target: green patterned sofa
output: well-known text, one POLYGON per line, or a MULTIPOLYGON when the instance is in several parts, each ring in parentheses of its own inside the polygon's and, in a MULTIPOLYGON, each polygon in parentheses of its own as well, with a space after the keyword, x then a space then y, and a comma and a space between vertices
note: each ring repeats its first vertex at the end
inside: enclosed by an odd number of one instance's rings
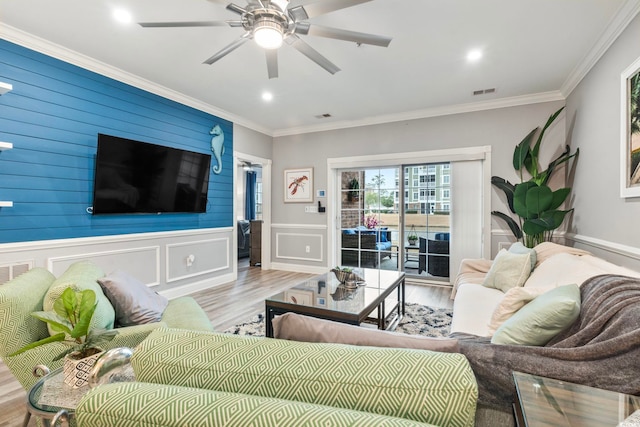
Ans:
POLYGON ((332 425, 337 426, 418 426, 423 425, 473 427, 476 407, 477 389, 475 378, 465 357, 458 354, 433 352, 421 350, 363 347, 335 344, 322 344, 162 328, 153 331, 136 349, 131 361, 138 382, 100 385, 85 395, 76 409, 78 427, 135 426, 288 426, 332 425))
MULTIPOLYGON (((52 360, 67 348, 62 342, 55 342, 37 347, 15 356, 8 356, 26 345, 49 336, 46 324, 30 315, 33 311, 43 311, 43 302, 48 291, 73 284, 93 289, 101 298, 93 320, 113 328, 114 311, 96 280, 104 276, 104 272, 96 265, 87 261, 81 261, 73 264, 57 279, 45 268, 34 268, 0 286, 0 356, 4 362, 24 388, 28 390, 38 380, 31 372, 36 365, 45 365, 52 370, 62 366, 64 360, 52 360)), ((212 330, 211 324, 204 312, 191 297, 182 297, 170 301, 162 316, 161 322, 118 328, 119 333, 106 347, 135 347, 154 329, 165 326, 205 330, 212 330)))

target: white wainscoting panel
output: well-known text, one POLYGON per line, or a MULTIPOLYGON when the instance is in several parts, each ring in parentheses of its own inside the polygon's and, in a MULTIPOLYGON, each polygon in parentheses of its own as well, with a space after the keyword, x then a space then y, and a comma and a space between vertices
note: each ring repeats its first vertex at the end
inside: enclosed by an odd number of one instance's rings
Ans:
POLYGON ((58 278, 72 263, 83 260, 89 260, 100 266, 105 273, 108 274, 116 270, 121 270, 126 272, 148 286, 156 286, 160 284, 160 246, 149 246, 144 247, 88 253, 52 257, 48 259, 48 269, 58 278))
POLYGON ((323 236, 318 234, 290 233, 276 232, 276 259, 285 259, 305 261, 322 262, 324 250, 323 247, 323 236), (307 247, 309 251, 307 253, 307 247))
POLYGON ((230 249, 230 239, 228 238, 220 238, 172 244, 167 244, 166 261, 166 271, 167 283, 231 268, 229 255, 230 249))
POLYGON ((92 260, 107 274, 117 269, 123 270, 149 286, 155 286, 154 290, 171 298, 213 287, 236 279, 237 275, 233 261, 232 243, 234 227, 223 228, 201 229, 80 238, 0 244, 0 266, 12 265, 28 262, 31 267, 44 267, 58 277, 74 262, 82 260, 92 260), (191 267, 187 269, 185 257, 195 255, 191 267))

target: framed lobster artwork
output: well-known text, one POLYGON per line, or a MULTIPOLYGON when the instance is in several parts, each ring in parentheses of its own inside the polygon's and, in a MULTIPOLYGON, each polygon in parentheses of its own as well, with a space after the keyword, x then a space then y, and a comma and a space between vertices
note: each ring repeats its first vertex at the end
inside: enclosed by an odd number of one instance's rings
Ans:
POLYGON ((284 169, 284 202, 313 202, 313 168, 309 167, 310 168, 288 169, 284 169))

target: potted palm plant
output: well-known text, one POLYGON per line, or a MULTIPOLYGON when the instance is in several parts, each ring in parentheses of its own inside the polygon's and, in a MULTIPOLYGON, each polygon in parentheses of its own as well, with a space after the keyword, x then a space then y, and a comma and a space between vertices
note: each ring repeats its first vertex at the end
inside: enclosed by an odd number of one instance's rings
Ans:
POLYGON ((103 352, 100 346, 113 339, 118 332, 114 330, 91 330, 90 325, 97 305, 95 292, 89 289, 85 290, 77 290, 68 286, 54 302, 53 311, 42 311, 31 313, 32 316, 47 323, 52 331, 57 333, 51 336, 27 345, 11 355, 16 355, 42 345, 54 342, 61 342, 68 345, 66 349, 53 360, 65 359, 63 369, 65 383, 74 388, 78 388, 88 384, 88 373, 103 352))
POLYGON ((513 159, 514 169, 519 172, 521 182, 514 185, 505 179, 495 176, 491 178, 491 183, 505 193, 510 211, 518 216, 518 223, 509 215, 493 210, 492 215, 500 218, 507 223, 515 237, 531 248, 542 242, 551 240, 554 230, 560 227, 565 217, 574 209, 564 210, 557 209, 562 205, 569 195, 571 187, 563 188, 553 191, 547 184, 556 167, 568 161, 579 154, 579 148, 572 155, 568 145, 563 153, 550 162, 546 170, 540 171, 538 160, 541 141, 546 130, 558 116, 564 106, 550 116, 532 148, 531 143, 539 129, 533 129, 515 148, 513 159), (531 178, 525 179, 523 173, 526 169, 531 178))

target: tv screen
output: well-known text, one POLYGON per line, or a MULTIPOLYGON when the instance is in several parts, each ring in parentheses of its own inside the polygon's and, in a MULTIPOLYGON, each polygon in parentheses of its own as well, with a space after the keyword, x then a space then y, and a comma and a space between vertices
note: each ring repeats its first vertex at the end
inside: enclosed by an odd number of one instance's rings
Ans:
POLYGON ((106 135, 99 133, 97 149, 94 186, 93 214, 140 213, 167 213, 171 212, 194 213, 206 212, 207 198, 211 155, 199 153, 106 135))

